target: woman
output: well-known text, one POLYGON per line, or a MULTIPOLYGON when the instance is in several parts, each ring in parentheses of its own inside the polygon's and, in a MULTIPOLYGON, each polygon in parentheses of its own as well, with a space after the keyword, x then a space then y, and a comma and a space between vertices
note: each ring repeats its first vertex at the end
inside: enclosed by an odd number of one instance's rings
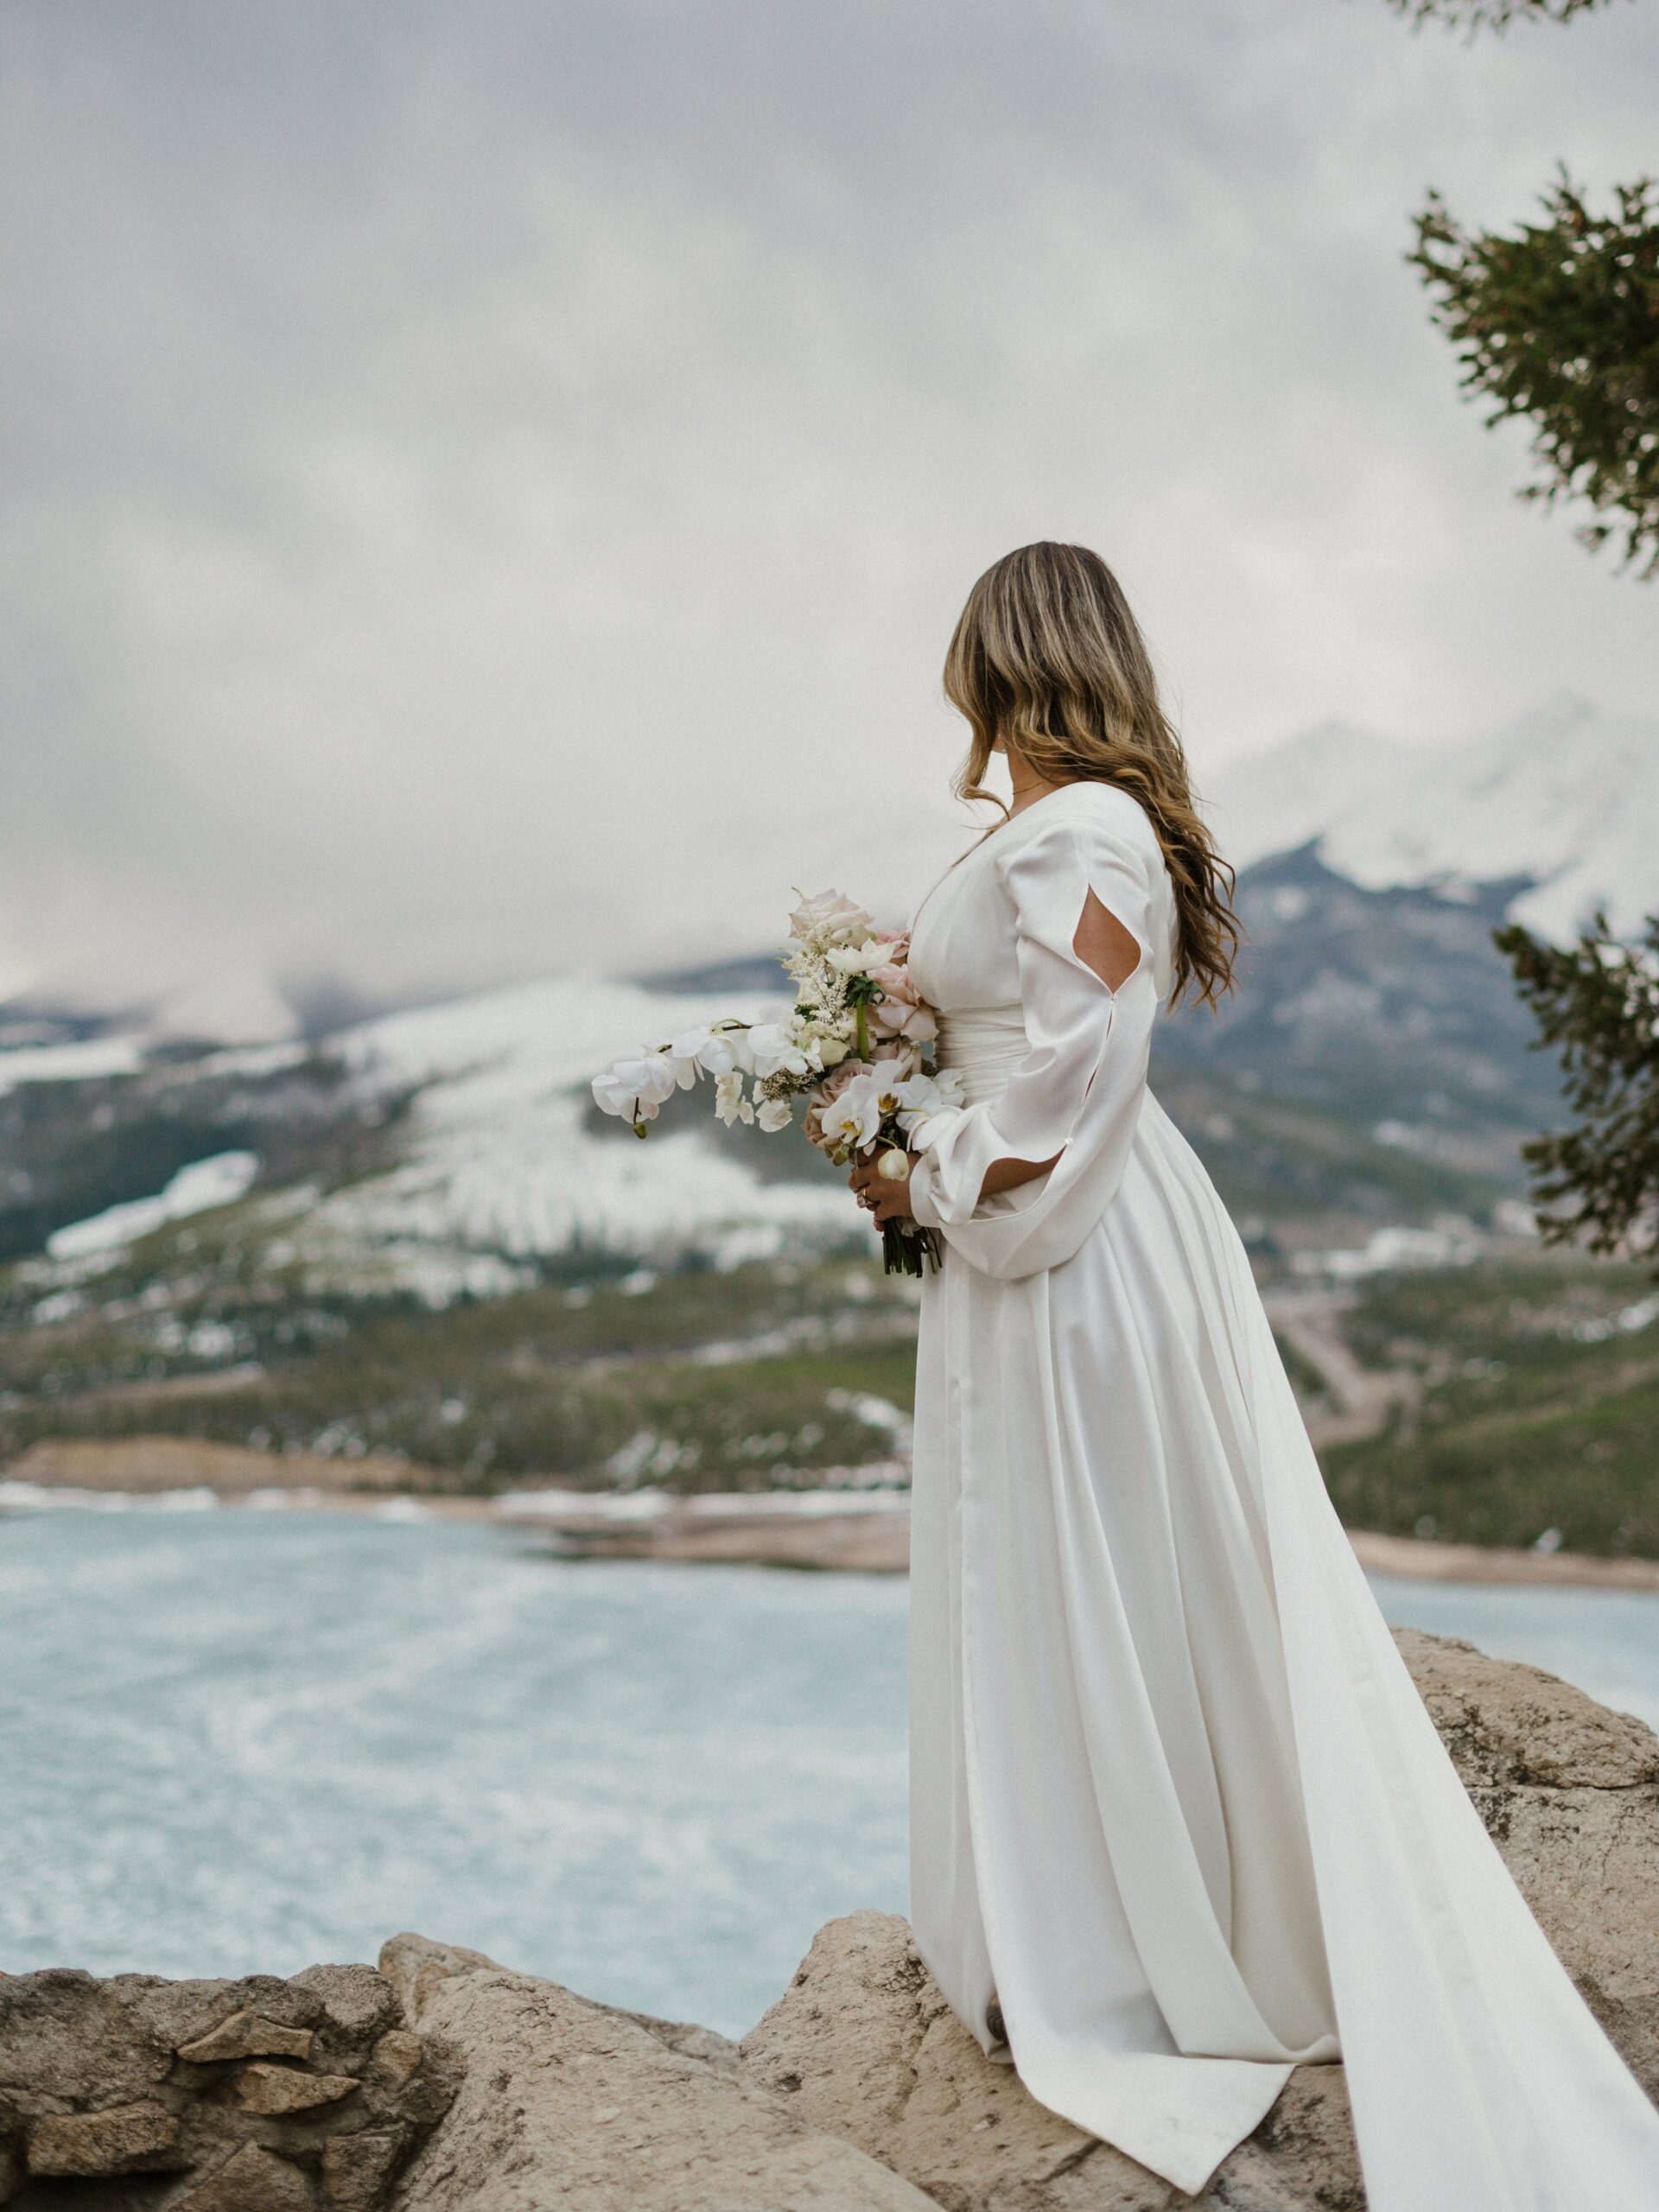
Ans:
POLYGON ((1238 1238, 1199 1162, 1145 1085, 1158 1009, 1187 990, 1211 1002, 1228 987, 1236 936, 1226 870, 1196 812, 1143 640, 1111 571, 1086 550, 1045 543, 1010 554, 976 584, 949 650, 945 688, 973 732, 961 791, 976 798, 993 751, 1006 753, 1014 800, 1003 821, 932 887, 912 923, 911 974, 941 1015, 941 1058, 963 1076, 966 1104, 935 1120, 907 1180, 855 1173, 861 1204, 938 1228, 946 1259, 923 1290, 912 1522, 912 1912, 920 1952, 956 2011, 993 2056, 1010 2056, 1035 2098, 1192 2193, 1264 2116, 1296 2063, 1344 2058, 1372 2212, 1653 2212, 1659 2204, 1659 2118, 1583 2005, 1511 1883, 1446 1758, 1333 1515, 1238 1238))

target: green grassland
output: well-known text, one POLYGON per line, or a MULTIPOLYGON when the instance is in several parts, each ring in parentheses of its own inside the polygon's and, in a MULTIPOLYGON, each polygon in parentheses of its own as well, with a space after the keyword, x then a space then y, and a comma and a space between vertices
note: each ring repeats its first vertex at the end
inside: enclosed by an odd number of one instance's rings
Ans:
MULTIPOLYGON (((646 1268, 636 1254, 575 1248, 524 1267, 519 1291, 430 1309, 411 1293, 322 1264, 308 1248, 305 1188, 296 1184, 163 1230, 79 1277, 27 1257, 0 1267, 0 1465, 42 1438, 177 1434, 258 1448, 405 1460, 412 1484, 486 1493, 531 1479, 717 1491, 820 1481, 902 1456, 902 1421, 912 1405, 917 1286, 884 1279, 855 1221, 844 1253, 788 1262, 646 1268)), ((1659 1309, 1643 1319, 1655 1285, 1640 1269, 1538 1254, 1520 1261, 1374 1277, 1359 1287, 1341 1325, 1362 1363, 1411 1377, 1411 1400, 1384 1433, 1324 1452, 1331 1492, 1350 1524, 1475 1541, 1659 1555, 1659 1309)), ((1497 1149, 1447 1162, 1378 1142, 1355 1122, 1198 1073, 1169 1071, 1164 1094, 1245 1225, 1264 1278, 1286 1273, 1296 1247, 1349 1242, 1370 1223, 1452 1209, 1478 1218, 1515 1181, 1497 1149)), ((787 1173, 831 1173, 799 1141, 719 1132, 749 1162, 787 1173)), ((385 1133, 342 1113, 334 1122, 378 1164, 385 1133)), ((1291 1352, 1292 1379, 1311 1409, 1323 1404, 1320 1376, 1291 1352)), ((341 1153, 341 1180, 364 1165, 341 1153)))
POLYGON ((414 1482, 458 1491, 493 1491, 533 1475, 594 1485, 647 1481, 683 1490, 759 1488, 893 1458, 895 1426, 912 1402, 915 1287, 887 1281, 868 1257, 652 1272, 606 1255, 566 1255, 549 1281, 515 1294, 429 1309, 410 1298, 319 1294, 298 1268, 274 1268, 238 1207, 191 1229, 161 1231, 80 1292, 41 1294, 35 1271, 22 1267, 0 1276, 0 1460, 14 1459, 39 1438, 165 1434, 358 1458, 370 1452, 407 1459, 414 1482))
POLYGON ((1594 1554, 1659 1556, 1659 1313, 1652 1276, 1636 1267, 1544 1257, 1522 1264, 1495 1264, 1373 1279, 1348 1321, 1349 1343, 1368 1366, 1402 1368, 1417 1377, 1419 1401, 1379 1437, 1327 1450, 1323 1459, 1332 1496, 1348 1524, 1491 1545, 1546 1545, 1594 1554))

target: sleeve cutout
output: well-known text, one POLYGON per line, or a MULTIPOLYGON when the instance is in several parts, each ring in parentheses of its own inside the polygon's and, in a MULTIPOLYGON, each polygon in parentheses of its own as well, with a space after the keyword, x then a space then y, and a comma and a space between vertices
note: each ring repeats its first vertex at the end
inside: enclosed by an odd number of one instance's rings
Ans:
POLYGON ((1160 911, 1162 861, 1148 828, 1130 819, 1123 795, 1087 788, 1069 801, 1057 794, 1041 819, 999 856, 995 874, 1013 929, 1027 1051, 994 1095, 939 1116, 910 1182, 916 1219, 942 1231, 955 1257, 1001 1280, 1019 1280, 1061 1263, 1075 1253, 1114 1195, 1125 1171, 1138 1122, 1159 999, 1152 948, 1160 911), (1018 1162, 1042 1172, 1006 1190, 985 1192, 988 1173, 997 1162, 1018 1162))
POLYGON ((1142 945, 1133 933, 1101 899, 1091 887, 1087 891, 1083 911, 1072 939, 1072 950, 1077 958, 1115 995, 1132 977, 1144 956, 1142 945))

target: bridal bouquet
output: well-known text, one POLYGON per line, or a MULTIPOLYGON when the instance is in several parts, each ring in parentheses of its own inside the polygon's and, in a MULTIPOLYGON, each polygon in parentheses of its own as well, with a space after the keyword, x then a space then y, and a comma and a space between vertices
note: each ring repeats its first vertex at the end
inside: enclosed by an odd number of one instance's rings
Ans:
MULTIPOLYGON (((593 1081, 594 1096, 601 1109, 627 1120, 640 1138, 675 1089, 692 1089, 704 1075, 715 1080, 715 1111, 728 1126, 741 1122, 772 1134, 791 1125, 795 1099, 805 1099, 804 1134, 837 1165, 874 1158, 883 1175, 902 1179, 931 1119, 962 1102, 958 1077, 931 1065, 938 1019, 918 996, 907 971, 908 938, 875 928, 871 915, 833 890, 805 899, 791 915, 791 939, 781 962, 794 987, 796 1005, 784 1020, 751 1024, 729 1018, 650 1046, 640 1055, 621 1058, 593 1081)), ((886 1271, 920 1275, 940 1259, 938 1234, 908 1219, 882 1224, 886 1271)))

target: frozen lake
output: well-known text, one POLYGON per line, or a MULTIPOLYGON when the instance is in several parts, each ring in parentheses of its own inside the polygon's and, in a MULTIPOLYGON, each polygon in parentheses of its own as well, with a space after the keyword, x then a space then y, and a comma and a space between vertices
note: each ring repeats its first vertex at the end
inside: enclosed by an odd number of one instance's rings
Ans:
MULTIPOLYGON (((53 1963, 175 1974, 295 1971, 318 1959, 372 1958, 385 1936, 404 1927, 475 1948, 604 1999, 741 2033, 779 1994, 820 1923, 860 1905, 905 1910, 904 1582, 893 1579, 548 1560, 512 1533, 463 1524, 239 1512, 97 1514, 49 1511, 0 1517, 0 1966, 14 1972, 53 1963)), ((1545 1665, 1620 1707, 1659 1722, 1659 1597, 1590 1591, 1379 1583, 1389 1617, 1545 1665)))

